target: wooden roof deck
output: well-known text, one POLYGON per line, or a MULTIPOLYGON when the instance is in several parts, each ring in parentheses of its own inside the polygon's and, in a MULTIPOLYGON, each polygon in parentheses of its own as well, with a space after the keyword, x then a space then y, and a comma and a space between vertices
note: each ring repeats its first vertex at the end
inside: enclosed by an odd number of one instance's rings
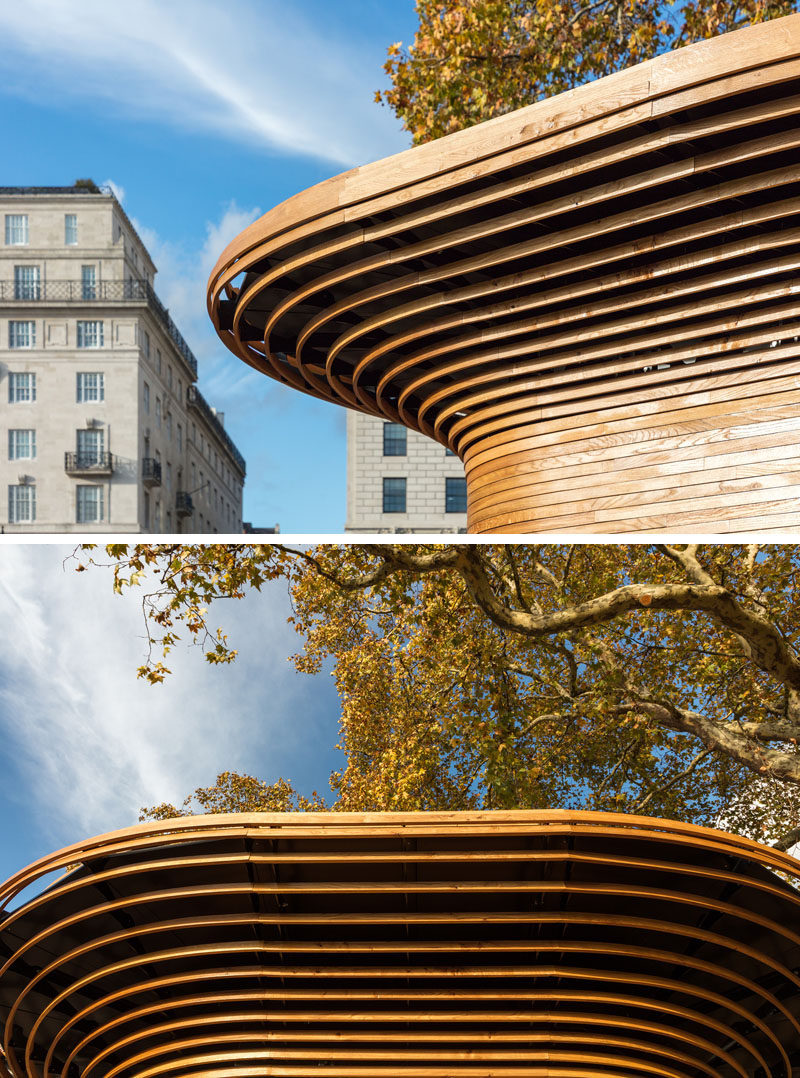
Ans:
POLYGON ((800 357, 800 15, 792 15, 683 49, 548 100, 324 182, 268 212, 226 248, 209 280, 209 310, 222 339, 241 359, 288 386, 421 430, 459 453, 468 472, 469 530, 490 532, 691 530, 737 532, 799 525, 800 463, 796 453, 800 357))
POLYGON ((800 862, 735 836, 660 820, 590 812, 267 814, 194 817, 115 832, 64 850, 17 874, 0 891, 8 912, 0 925, 0 1025, 8 1071, 17 1078, 148 1078, 159 1075, 391 1078, 788 1078, 800 1064, 800 893, 795 889, 800 862), (46 874, 67 870, 56 882, 15 908, 15 896, 46 874))

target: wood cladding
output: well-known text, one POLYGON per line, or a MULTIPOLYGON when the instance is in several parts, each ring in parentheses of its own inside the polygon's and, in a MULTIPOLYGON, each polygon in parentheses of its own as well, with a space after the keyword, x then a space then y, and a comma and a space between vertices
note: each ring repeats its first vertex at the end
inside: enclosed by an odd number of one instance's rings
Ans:
POLYGON ((670 821, 603 813, 510 811, 462 813, 258 814, 191 817, 110 833, 57 852, 14 876, 0 888, 0 1024, 5 1071, 16 1078, 147 1078, 158 1075, 407 1078, 789 1078, 800 1064, 800 862, 741 837, 670 821))
POLYGON ((423 432, 455 451, 466 464, 470 532, 737 532, 795 530, 800 524, 800 247, 800 18, 797 14, 703 42, 322 183, 268 212, 227 247, 209 280, 209 311, 222 340, 240 359, 284 384, 423 432))

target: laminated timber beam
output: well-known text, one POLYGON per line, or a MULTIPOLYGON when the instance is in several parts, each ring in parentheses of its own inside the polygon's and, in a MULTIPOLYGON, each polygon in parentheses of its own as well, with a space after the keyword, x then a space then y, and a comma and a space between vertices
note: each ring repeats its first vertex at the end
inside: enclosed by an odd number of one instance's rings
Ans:
POLYGON ((672 531, 722 534, 793 530, 800 524, 800 246, 800 13, 702 42, 319 184, 270 211, 226 247, 208 282, 209 313, 223 342, 243 361, 288 386, 426 433, 462 457, 467 477, 469 531, 491 533, 672 531))
POLYGON ((737 836, 676 822, 617 814, 523 810, 517 812, 213 815, 146 824, 79 843, 36 862, 0 886, 0 1027, 3 1069, 10 1078, 152 1078, 157 1076, 345 1078, 793 1078, 800 1064, 800 864, 794 858, 737 836))

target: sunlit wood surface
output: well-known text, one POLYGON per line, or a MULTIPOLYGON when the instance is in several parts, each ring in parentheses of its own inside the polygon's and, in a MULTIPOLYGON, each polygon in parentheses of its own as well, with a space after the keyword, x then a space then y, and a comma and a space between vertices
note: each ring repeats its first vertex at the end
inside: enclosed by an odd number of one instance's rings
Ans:
POLYGON ((476 532, 629 531, 743 532, 800 526, 800 343, 800 14, 694 45, 478 126, 333 178, 275 207, 228 245, 209 279, 209 311, 223 341, 240 359, 289 386, 420 430, 459 453, 467 473, 469 530, 476 532))
POLYGON ((195 817, 117 831, 60 851, 19 873, 0 888, 0 1019, 7 1070, 17 1078, 142 1078, 159 1075, 408 1078, 786 1078, 800 1065, 800 862, 731 834, 666 821, 609 814, 515 811, 494 813, 264 814, 195 817))

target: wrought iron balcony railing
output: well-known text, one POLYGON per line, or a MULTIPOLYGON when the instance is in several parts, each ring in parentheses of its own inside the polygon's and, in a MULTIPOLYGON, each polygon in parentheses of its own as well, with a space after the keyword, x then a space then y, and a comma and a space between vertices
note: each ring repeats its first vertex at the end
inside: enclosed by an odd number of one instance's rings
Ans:
POLYGON ((176 494, 175 506, 177 517, 186 517, 192 515, 193 511, 193 503, 190 493, 183 491, 178 491, 176 494))
POLYGON ((163 304, 148 281, 141 279, 101 281, 90 283, 79 279, 35 281, 13 280, 0 280, 0 304, 28 302, 68 303, 107 302, 144 302, 161 324, 196 377, 198 368, 196 358, 163 304))
POLYGON ((161 462, 155 458, 147 457, 142 459, 141 464, 141 477, 144 485, 152 487, 161 485, 162 477, 162 473, 161 462))
POLYGON ((65 455, 65 473, 72 475, 110 475, 113 470, 112 454, 108 452, 75 452, 67 451, 65 455))

